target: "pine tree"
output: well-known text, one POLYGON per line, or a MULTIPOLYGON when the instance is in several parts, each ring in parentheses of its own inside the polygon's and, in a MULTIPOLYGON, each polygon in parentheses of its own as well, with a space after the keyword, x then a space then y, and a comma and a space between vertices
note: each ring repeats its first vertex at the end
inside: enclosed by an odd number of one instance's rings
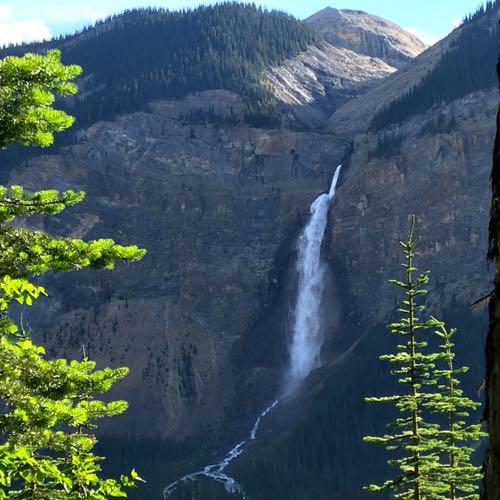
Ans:
POLYGON ((52 108, 55 93, 62 96, 73 94, 77 91, 76 85, 71 81, 80 74, 81 68, 75 65, 67 66, 61 64, 61 55, 59 50, 51 50, 46 55, 32 54, 27 54, 23 57, 6 57, 0 61, 0 149, 11 143, 27 145, 49 146, 53 141, 53 132, 60 132, 72 125, 74 118, 63 111, 52 108))
POLYGON ((472 465, 471 456, 475 450, 469 445, 487 435, 482 431, 480 424, 474 424, 466 425, 464 419, 470 416, 469 411, 479 408, 480 404, 463 395, 463 391, 459 387, 460 381, 457 377, 468 371, 468 367, 463 366, 458 368, 454 366, 454 345, 451 340, 457 331, 455 328, 448 330, 443 323, 434 318, 430 318, 435 322, 436 329, 434 333, 442 340, 440 346, 445 367, 435 371, 441 382, 438 387, 439 398, 426 405, 434 413, 443 414, 447 421, 440 432, 438 449, 444 461, 440 465, 436 471, 436 475, 441 478, 445 478, 449 486, 447 495, 442 497, 451 500, 459 498, 478 499, 478 484, 482 477, 481 467, 472 465))
POLYGON ((405 290, 405 298, 401 303, 398 311, 401 315, 400 320, 389 325, 391 333, 402 337, 396 354, 382 355, 380 359, 396 365, 391 374, 398 376, 398 381, 408 389, 405 394, 382 397, 365 398, 369 402, 394 403, 401 416, 386 427, 395 429, 396 433, 377 437, 371 436, 365 437, 365 441, 383 443, 388 451, 401 450, 401 457, 388 461, 392 464, 398 466, 401 472, 399 476, 385 482, 382 486, 371 485, 366 488, 371 491, 394 490, 396 498, 404 498, 418 500, 431 497, 446 490, 446 484, 441 481, 429 480, 429 472, 435 470, 439 462, 439 458, 435 451, 436 445, 434 437, 440 426, 425 421, 422 415, 425 404, 436 396, 432 393, 423 391, 426 387, 436 384, 437 380, 433 374, 438 354, 425 354, 424 349, 429 344, 420 340, 421 332, 432 326, 427 322, 420 321, 418 315, 424 312, 424 306, 418 303, 418 298, 426 294, 424 287, 429 281, 428 272, 415 276, 416 269, 412 261, 416 255, 415 248, 420 238, 414 239, 414 218, 412 218, 406 242, 401 242, 407 260, 403 265, 406 271, 405 281, 389 280, 395 285, 405 290))
MULTIPOLYGON (((100 459, 92 451, 97 439, 92 432, 98 419, 122 413, 128 405, 125 401, 103 402, 96 398, 97 394, 107 392, 114 383, 126 375, 127 368, 95 370, 95 363, 84 355, 81 361, 61 359, 47 360, 43 347, 34 343, 29 332, 14 322, 8 314, 13 302, 29 305, 46 290, 32 281, 35 276, 49 272, 77 270, 86 267, 112 269, 117 261, 133 261, 141 258, 145 252, 134 246, 122 247, 109 238, 86 242, 77 239, 57 237, 38 231, 14 225, 17 217, 54 214, 82 200, 85 194, 69 190, 62 194, 52 189, 29 193, 20 186, 0 187, 0 467, 0 498, 28 498, 36 500, 77 499, 105 500, 110 497, 127 497, 123 487, 131 487, 140 479, 134 471, 118 480, 100 477, 100 459)), ((76 88, 71 81, 80 72, 79 68, 62 66, 58 51, 53 51, 44 56, 29 54, 22 58, 12 57, 0 61, 0 148, 16 142, 25 145, 48 146, 53 140, 53 132, 60 131, 71 125, 73 118, 62 111, 53 109, 54 93, 62 95, 75 92, 76 88)))
POLYGON ((396 452, 398 457, 387 462, 400 468, 400 474, 394 479, 390 479, 380 486, 372 485, 365 488, 371 491, 391 490, 396 498, 419 500, 434 499, 476 498, 477 482, 480 477, 479 469, 471 464, 472 449, 467 445, 483 436, 478 425, 466 425, 463 419, 469 416, 468 410, 477 408, 478 404, 463 396, 457 377, 468 369, 464 367, 456 369, 453 364, 454 356, 452 338, 456 330, 447 330, 442 322, 433 317, 423 320, 419 318, 425 313, 425 307, 421 302, 427 291, 424 287, 429 281, 429 272, 418 274, 413 260, 418 254, 415 249, 421 239, 414 237, 415 217, 411 216, 407 239, 401 243, 405 256, 405 281, 393 280, 389 281, 404 290, 405 296, 397 310, 401 319, 389 325, 391 332, 401 338, 396 354, 383 355, 379 358, 397 366, 390 371, 406 389, 405 393, 390 396, 365 398, 369 402, 393 403, 399 413, 399 417, 387 427, 395 432, 381 437, 367 436, 364 440, 386 444, 387 451, 396 452), (442 341, 441 350, 429 353, 427 338, 432 338, 433 331, 442 341), (447 416, 446 426, 439 422, 439 415, 447 416))

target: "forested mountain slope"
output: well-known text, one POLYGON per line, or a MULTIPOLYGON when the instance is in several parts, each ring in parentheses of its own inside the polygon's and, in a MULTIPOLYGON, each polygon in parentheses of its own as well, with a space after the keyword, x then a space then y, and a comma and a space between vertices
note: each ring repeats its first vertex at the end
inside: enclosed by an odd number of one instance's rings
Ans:
POLYGON ((60 38, 47 43, 27 45, 0 50, 0 56, 54 48, 60 49, 63 55, 63 62, 81 65, 84 71, 80 92, 71 105, 71 111, 76 117, 77 128, 127 112, 137 111, 146 103, 156 99, 180 98, 192 92, 216 89, 232 90, 252 99, 248 103, 256 107, 265 97, 265 92, 259 85, 259 78, 264 69, 296 55, 312 44, 319 43, 322 37, 305 24, 279 11, 269 12, 250 4, 232 2, 183 11, 169 11, 161 9, 145 9, 128 11, 104 20, 80 33, 60 38))
MULTIPOLYGON (((253 126, 278 127, 290 121, 277 110, 276 104, 283 101, 285 113, 292 112, 299 127, 323 127, 328 117, 342 104, 371 88, 375 82, 395 70, 382 60, 368 56, 354 47, 348 49, 325 42, 320 32, 314 29, 314 23, 301 22, 279 11, 268 11, 251 4, 227 2, 179 12, 153 8, 133 10, 106 19, 78 33, 41 43, 26 44, 0 49, 0 57, 56 48, 61 50, 63 62, 82 65, 83 75, 79 82, 80 92, 72 99, 61 104, 76 117, 75 126, 56 140, 56 146, 74 142, 76 130, 100 120, 110 120, 120 114, 142 110, 147 103, 157 99, 179 99, 190 93, 218 89, 233 91, 246 99, 244 112, 225 117, 206 112, 202 117, 206 120, 227 122, 241 121, 253 126)), ((24 149, 10 148, 7 154, 3 151, 0 157, 5 167, 24 159, 29 154, 24 149)), ((400 49, 406 53, 416 53, 414 37, 408 42, 404 37, 410 35, 400 29, 400 49)), ((194 120, 202 118, 199 113, 190 118, 194 120)), ((332 30, 337 25, 327 22, 332 30)))
POLYGON ((369 129, 372 125, 378 129, 402 122, 412 115, 425 112, 441 102, 448 103, 475 91, 488 89, 495 85, 495 68, 498 49, 498 36, 497 27, 494 21, 498 12, 498 2, 489 2, 475 13, 464 20, 463 24, 444 39, 424 52, 407 67, 388 78, 375 89, 337 110, 330 119, 329 129, 338 133, 352 134, 358 131, 369 129))
POLYGON ((382 107, 375 115, 372 120, 371 127, 379 130, 404 121, 414 115, 423 113, 439 103, 449 103, 473 92, 491 89, 496 83, 496 78, 493 70, 498 54, 499 43, 498 38, 498 31, 492 22, 496 17, 494 3, 488 3, 485 10, 482 9, 465 21, 445 54, 441 57, 436 65, 414 86, 398 98, 382 107), (482 22, 473 22, 480 18, 482 22))

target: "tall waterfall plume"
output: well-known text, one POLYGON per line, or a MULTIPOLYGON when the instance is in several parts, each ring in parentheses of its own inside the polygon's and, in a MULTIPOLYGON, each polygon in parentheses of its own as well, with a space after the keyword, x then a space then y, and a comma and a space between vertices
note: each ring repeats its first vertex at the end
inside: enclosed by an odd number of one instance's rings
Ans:
POLYGON ((310 373, 313 368, 319 364, 319 357, 323 339, 323 324, 321 310, 321 301, 324 289, 324 266, 321 260, 321 247, 327 223, 329 207, 334 196, 337 182, 340 174, 341 164, 335 171, 329 192, 321 194, 315 199, 310 208, 311 216, 299 238, 297 268, 299 276, 299 283, 294 318, 290 355, 290 374, 289 387, 293 387, 310 373))

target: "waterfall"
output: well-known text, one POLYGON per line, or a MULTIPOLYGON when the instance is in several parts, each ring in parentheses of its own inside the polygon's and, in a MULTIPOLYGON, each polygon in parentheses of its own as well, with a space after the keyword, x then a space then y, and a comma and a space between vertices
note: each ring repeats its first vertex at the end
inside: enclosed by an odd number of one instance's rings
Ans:
MULTIPOLYGON (((290 371, 292 383, 289 388, 295 386, 297 382, 305 378, 318 363, 321 346, 323 341, 320 305, 324 286, 323 281, 323 268, 320 257, 321 246, 326 228, 329 207, 334 195, 341 168, 340 164, 335 171, 329 192, 319 195, 310 207, 311 216, 304 230, 299 237, 299 247, 297 267, 299 275, 299 286, 295 312, 295 317, 291 349, 291 362, 290 371)), ((245 499, 245 494, 236 480, 226 474, 225 470, 233 460, 242 454, 248 442, 255 439, 262 419, 278 405, 280 399, 276 399, 273 403, 264 409, 256 419, 247 437, 230 449, 220 461, 213 464, 207 465, 197 472, 187 474, 163 489, 163 495, 166 500, 181 484, 192 482, 204 477, 217 481, 223 484, 226 491, 232 493, 238 493, 245 499)))
POLYGON ((311 216, 299 238, 297 268, 299 279, 298 291, 295 310, 290 355, 290 375, 289 388, 295 386, 300 380, 304 379, 319 362, 320 351, 323 341, 322 315, 320 309, 322 296, 324 288, 324 267, 321 261, 321 245, 323 240, 327 222, 329 206, 334 196, 341 167, 340 164, 335 171, 329 192, 321 194, 315 199, 310 208, 311 216))

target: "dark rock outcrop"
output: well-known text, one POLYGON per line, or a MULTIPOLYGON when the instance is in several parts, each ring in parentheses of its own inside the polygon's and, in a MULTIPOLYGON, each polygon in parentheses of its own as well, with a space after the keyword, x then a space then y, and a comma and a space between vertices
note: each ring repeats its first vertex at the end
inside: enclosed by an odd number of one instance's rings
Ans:
MULTIPOLYGON (((498 500, 500 496, 500 365, 500 109, 497 104, 496 136, 494 143, 491 176, 492 197, 489 230, 490 246, 489 255, 495 262, 495 274, 494 283, 489 302, 489 324, 485 350, 486 356, 486 404, 484 416, 488 426, 489 436, 488 449, 486 455, 485 467, 484 490, 481 496, 482 500, 498 500)), ((497 65, 498 78, 500 83, 500 65, 497 65)))

